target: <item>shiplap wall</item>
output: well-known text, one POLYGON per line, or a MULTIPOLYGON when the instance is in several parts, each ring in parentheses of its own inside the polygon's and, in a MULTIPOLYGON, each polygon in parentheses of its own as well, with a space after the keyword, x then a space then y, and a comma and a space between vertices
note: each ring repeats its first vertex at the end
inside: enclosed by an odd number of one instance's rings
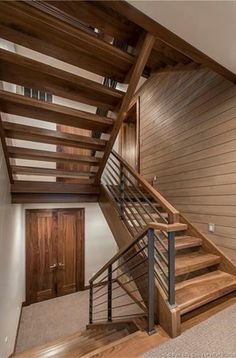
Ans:
POLYGON ((140 121, 141 151, 140 155, 141 163, 141 172, 151 183, 156 175, 154 186, 195 225, 210 238, 236 263, 236 86, 217 75, 207 70, 189 72, 162 74, 156 75, 144 85, 140 92, 140 121), (208 233, 208 223, 215 223, 215 234, 208 233))

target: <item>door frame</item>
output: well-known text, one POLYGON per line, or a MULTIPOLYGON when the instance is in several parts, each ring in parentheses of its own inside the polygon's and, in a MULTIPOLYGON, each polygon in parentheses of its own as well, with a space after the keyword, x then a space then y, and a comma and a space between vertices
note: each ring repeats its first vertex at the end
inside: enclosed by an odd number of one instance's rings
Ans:
POLYGON ((130 108, 126 115, 126 117, 123 121, 120 131, 120 135, 118 145, 118 150, 121 156, 122 156, 122 150, 124 138, 123 135, 123 125, 127 120, 128 116, 129 118, 129 113, 133 112, 135 109, 135 114, 136 114, 135 118, 136 134, 136 140, 135 151, 136 155, 135 162, 135 168, 134 168, 139 174, 140 172, 140 96, 137 96, 137 97, 130 108))
POLYGON ((25 273, 26 289, 25 287, 26 299, 25 304, 29 305, 34 302, 31 302, 31 296, 30 291, 32 279, 31 280, 32 272, 32 268, 30 265, 30 233, 29 220, 31 212, 59 212, 60 210, 67 211, 77 211, 80 216, 80 221, 81 225, 78 225, 78 230, 76 246, 77 247, 76 254, 77 255, 76 276, 77 280, 76 285, 76 292, 84 290, 86 288, 85 285, 85 208, 79 208, 73 207, 75 208, 55 208, 47 209, 49 208, 31 209, 25 209, 25 273))

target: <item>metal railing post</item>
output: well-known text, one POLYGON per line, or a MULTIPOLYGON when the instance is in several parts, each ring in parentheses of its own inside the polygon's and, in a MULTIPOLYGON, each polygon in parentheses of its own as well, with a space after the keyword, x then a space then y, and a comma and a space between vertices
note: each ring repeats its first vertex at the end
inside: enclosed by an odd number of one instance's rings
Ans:
POLYGON ((89 323, 92 324, 93 322, 93 282, 90 282, 90 286, 89 299, 89 323))
POLYGON ((168 300, 170 305, 174 305, 175 303, 175 233, 173 232, 168 232, 168 300))
POLYGON ((124 194, 125 188, 125 183, 124 172, 124 168, 121 162, 120 165, 120 216, 123 221, 124 217, 124 206, 125 192, 124 194))
POLYGON ((108 303, 107 310, 108 316, 107 314, 108 321, 112 321, 112 265, 109 265, 108 268, 108 298, 107 305, 108 303))
POLYGON ((155 295, 155 274, 154 272, 155 268, 154 247, 154 231, 153 229, 149 229, 147 234, 148 238, 148 331, 149 335, 155 333, 154 313, 155 295))

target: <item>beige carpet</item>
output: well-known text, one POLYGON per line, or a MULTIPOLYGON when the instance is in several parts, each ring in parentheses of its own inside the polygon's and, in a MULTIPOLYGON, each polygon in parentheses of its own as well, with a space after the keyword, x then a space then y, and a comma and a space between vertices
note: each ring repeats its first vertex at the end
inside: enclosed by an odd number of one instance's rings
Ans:
POLYGON ((88 322, 88 290, 79 292, 34 304, 23 308, 16 348, 16 352, 18 353, 28 349, 51 341, 73 333, 77 331, 80 331, 85 329, 88 322))
MULTIPOLYGON (((29 349, 40 345, 85 329, 89 321, 88 307, 89 303, 89 290, 84 291, 57 298, 34 304, 23 308, 16 348, 16 353, 22 352, 29 349)), ((113 315, 129 315, 142 313, 141 309, 132 304, 125 307, 121 307, 125 304, 134 303, 121 287, 117 287, 119 288, 113 291, 113 307, 118 306, 118 308, 113 310, 113 315), (125 294, 125 295, 119 298, 120 294, 125 294)), ((107 302, 103 305, 99 306, 94 310, 103 312, 96 314, 96 317, 104 319, 107 309, 107 302)), ((104 297, 102 297, 96 301, 97 304, 104 301, 104 297)), ((105 285, 103 289, 107 289, 105 285)))
POLYGON ((162 345, 142 355, 142 358, 210 358, 236 358, 236 303, 234 305, 217 314, 205 321, 184 332, 182 335, 174 339, 168 341, 162 345))

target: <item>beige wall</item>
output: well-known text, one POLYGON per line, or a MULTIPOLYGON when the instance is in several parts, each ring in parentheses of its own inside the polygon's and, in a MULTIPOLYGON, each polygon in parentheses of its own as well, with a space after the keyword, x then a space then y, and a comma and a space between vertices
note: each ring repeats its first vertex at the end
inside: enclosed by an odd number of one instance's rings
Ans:
POLYGON ((147 82, 141 94, 141 172, 151 183, 156 175, 155 187, 159 190, 184 214, 203 232, 211 239, 236 262, 236 86, 219 76, 206 70, 192 72, 165 74, 157 75, 147 82), (208 230, 208 223, 215 223, 215 232, 211 234, 208 230))
POLYGON ((236 1, 230 1, 207 0, 201 1, 197 0, 185 1, 165 1, 127 0, 134 6, 191 44, 236 74, 236 44, 235 40, 236 26, 236 1))

